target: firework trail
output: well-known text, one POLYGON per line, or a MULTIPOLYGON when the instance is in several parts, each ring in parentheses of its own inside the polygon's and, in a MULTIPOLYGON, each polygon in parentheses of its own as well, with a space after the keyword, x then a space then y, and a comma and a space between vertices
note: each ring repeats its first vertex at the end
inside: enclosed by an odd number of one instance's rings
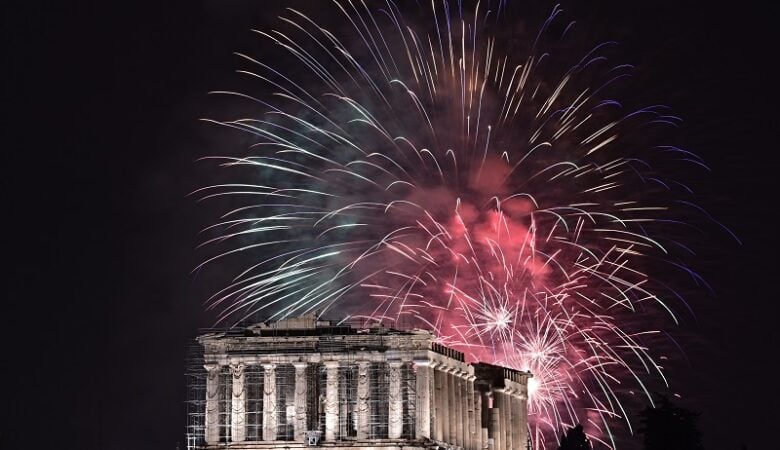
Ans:
POLYGON ((469 357, 533 372, 529 425, 536 449, 541 448, 565 427, 583 422, 592 439, 614 448, 616 424, 633 431, 625 406, 628 391, 652 401, 647 383, 667 383, 654 345, 665 337, 657 324, 673 324, 684 301, 668 287, 681 275, 703 283, 683 262, 690 250, 679 238, 694 228, 679 219, 699 210, 688 199, 691 190, 665 173, 669 167, 707 168, 696 155, 656 140, 657 130, 680 122, 661 105, 629 110, 608 95, 632 70, 632 66, 611 64, 605 55, 615 43, 601 43, 571 57, 572 24, 562 20, 557 6, 532 34, 508 26, 506 2, 422 2, 405 16, 396 2, 340 1, 331 5, 342 17, 338 27, 326 28, 304 12, 288 8, 277 29, 255 32, 280 51, 273 64, 241 53, 242 73, 258 84, 255 92, 218 91, 250 105, 250 117, 209 121, 247 133, 252 142, 247 157, 211 157, 229 170, 230 181, 198 190, 199 197, 224 199, 231 205, 220 221, 207 229, 204 244, 218 249, 202 265, 232 257, 245 264, 232 282, 208 301, 228 321, 259 313, 273 319, 317 311, 435 329, 443 343, 464 351, 469 357))

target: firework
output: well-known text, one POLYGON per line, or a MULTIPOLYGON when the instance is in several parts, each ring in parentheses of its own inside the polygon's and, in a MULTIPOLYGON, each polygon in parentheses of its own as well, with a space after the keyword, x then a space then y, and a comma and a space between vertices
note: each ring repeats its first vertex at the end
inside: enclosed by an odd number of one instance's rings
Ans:
POLYGON ((624 403, 632 391, 652 402, 647 383, 667 382, 654 345, 663 335, 659 325, 674 323, 683 301, 670 287, 682 275, 702 282, 684 263, 688 248, 681 239, 691 227, 679 218, 691 216, 690 189, 665 171, 672 166, 706 167, 696 155, 658 140, 658 130, 681 122, 662 105, 630 109, 611 95, 632 70, 630 65, 613 65, 606 56, 615 43, 602 43, 572 55, 573 24, 562 20, 557 6, 532 34, 513 28, 504 2, 434 2, 404 14, 395 2, 334 1, 341 23, 328 29, 306 13, 288 8, 277 29, 255 32, 278 50, 280 57, 259 59, 241 53, 242 73, 258 84, 252 92, 217 91, 237 98, 253 110, 248 117, 209 121, 245 132, 252 141, 247 156, 210 157, 229 170, 230 181, 197 190, 201 198, 221 198, 231 205, 220 221, 207 229, 206 245, 218 249, 202 265, 231 258, 243 265, 233 281, 208 301, 228 321, 259 313, 271 319, 314 312, 434 329, 442 343, 460 349, 472 358, 533 372, 530 400, 531 435, 539 449, 564 427, 583 422, 592 439, 614 448, 616 422, 632 430, 624 403))

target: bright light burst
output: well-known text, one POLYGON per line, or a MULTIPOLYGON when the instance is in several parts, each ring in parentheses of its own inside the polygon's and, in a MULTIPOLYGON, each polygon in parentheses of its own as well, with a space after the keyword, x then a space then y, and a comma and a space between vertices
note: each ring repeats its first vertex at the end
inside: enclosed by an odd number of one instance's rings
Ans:
POLYGON ((531 35, 510 19, 503 1, 464 4, 435 0, 404 15, 397 3, 341 0, 332 4, 342 14, 339 26, 323 27, 314 16, 289 8, 275 29, 256 33, 280 51, 278 57, 258 59, 239 53, 245 67, 239 72, 258 83, 255 92, 219 91, 255 108, 249 117, 210 121, 248 133, 252 152, 244 157, 215 157, 235 181, 197 190, 203 198, 226 198, 230 207, 219 222, 207 229, 207 243, 219 249, 204 265, 230 256, 246 264, 232 283, 209 299, 225 319, 237 320, 259 312, 272 319, 316 311, 435 329, 443 343, 464 351, 472 358, 531 371, 531 435, 540 449, 564 427, 583 422, 593 439, 614 448, 615 423, 632 430, 624 405, 631 389, 650 398, 648 383, 666 382, 655 345, 664 334, 656 327, 678 321, 674 310, 685 303, 666 285, 678 281, 677 272, 702 283, 683 261, 692 252, 678 238, 695 229, 680 219, 702 211, 688 200, 691 190, 665 172, 680 173, 679 167, 706 169, 702 160, 688 151, 656 141, 659 130, 681 122, 660 105, 631 109, 609 96, 633 68, 612 63, 606 58, 615 43, 602 43, 572 56, 573 22, 562 21, 558 6, 531 35))

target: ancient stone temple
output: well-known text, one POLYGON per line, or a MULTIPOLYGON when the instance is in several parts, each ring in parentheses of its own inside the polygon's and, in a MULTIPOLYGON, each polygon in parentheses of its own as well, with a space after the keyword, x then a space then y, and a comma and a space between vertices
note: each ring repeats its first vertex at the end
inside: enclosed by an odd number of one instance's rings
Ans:
POLYGON ((301 448, 307 446, 404 449, 443 447, 471 450, 524 450, 528 449, 527 428, 527 382, 529 373, 482 363, 467 364, 462 353, 436 343, 434 335, 424 330, 403 331, 382 327, 358 327, 338 325, 308 316, 271 323, 204 333, 199 337, 189 360, 188 379, 188 447, 192 449, 219 449, 301 448))

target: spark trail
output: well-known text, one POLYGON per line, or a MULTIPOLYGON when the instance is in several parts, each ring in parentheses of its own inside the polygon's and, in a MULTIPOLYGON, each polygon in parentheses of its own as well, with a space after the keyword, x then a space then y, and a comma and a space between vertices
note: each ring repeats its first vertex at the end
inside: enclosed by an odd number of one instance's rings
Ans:
POLYGON ((464 351, 469 357, 533 372, 529 420, 535 448, 544 448, 564 427, 583 422, 592 439, 614 449, 616 426, 632 431, 625 404, 632 391, 652 402, 647 384, 667 383, 659 358, 665 336, 660 327, 674 324, 685 301, 669 287, 682 275, 699 284, 704 283, 684 262, 692 253, 682 239, 696 229, 683 221, 699 210, 690 200, 691 189, 665 172, 664 168, 707 168, 696 155, 657 140, 658 130, 681 122, 662 105, 629 110, 609 95, 631 72, 632 66, 611 64, 605 56, 615 45, 608 41, 571 57, 572 23, 563 22, 557 6, 532 34, 514 30, 505 2, 432 2, 415 7, 405 16, 397 2, 333 1, 341 20, 337 27, 320 25, 316 17, 291 8, 279 19, 279 29, 256 31, 258 37, 276 46, 279 57, 258 59, 241 53, 241 73, 258 84, 255 92, 218 91, 257 111, 248 117, 208 121, 247 133, 252 144, 246 156, 209 157, 230 170, 230 181, 196 190, 201 199, 221 199, 230 205, 220 221, 207 229, 204 245, 217 249, 202 265, 229 260, 244 264, 231 283, 208 300, 225 321, 260 313, 272 319, 316 311, 434 329, 442 343, 464 351))

